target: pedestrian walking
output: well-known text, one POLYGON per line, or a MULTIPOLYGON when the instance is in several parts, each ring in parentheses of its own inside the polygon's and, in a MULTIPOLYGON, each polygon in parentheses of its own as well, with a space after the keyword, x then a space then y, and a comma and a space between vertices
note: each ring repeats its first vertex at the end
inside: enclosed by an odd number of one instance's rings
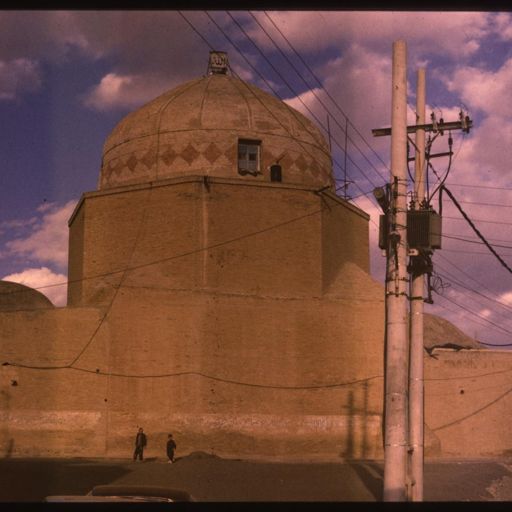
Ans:
POLYGON ((174 455, 176 448, 177 447, 172 434, 169 434, 168 437, 167 445, 167 449, 168 463, 173 463, 174 461, 174 455))
POLYGON ((147 443, 147 438, 143 431, 143 428, 139 428, 135 440, 135 450, 133 455, 133 459, 136 460, 137 456, 142 462, 143 458, 143 451, 147 443))

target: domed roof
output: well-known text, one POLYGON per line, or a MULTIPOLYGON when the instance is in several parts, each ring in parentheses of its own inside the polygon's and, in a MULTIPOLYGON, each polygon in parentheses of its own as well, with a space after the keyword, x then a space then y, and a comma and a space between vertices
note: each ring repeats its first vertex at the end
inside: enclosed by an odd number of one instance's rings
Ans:
POLYGON ((54 306, 50 300, 44 295, 38 291, 22 284, 8 281, 0 281, 0 312, 32 309, 53 308, 54 306))
POLYGON ((332 185, 331 157, 324 136, 310 120, 280 100, 256 87, 226 74, 212 74, 205 77, 188 82, 165 93, 122 119, 105 141, 99 188, 104 189, 125 185, 150 182, 179 176, 204 175, 266 181, 270 180, 270 166, 278 161, 282 168, 282 182, 316 187, 332 185), (239 144, 251 143, 258 149, 258 173, 239 172, 239 144))

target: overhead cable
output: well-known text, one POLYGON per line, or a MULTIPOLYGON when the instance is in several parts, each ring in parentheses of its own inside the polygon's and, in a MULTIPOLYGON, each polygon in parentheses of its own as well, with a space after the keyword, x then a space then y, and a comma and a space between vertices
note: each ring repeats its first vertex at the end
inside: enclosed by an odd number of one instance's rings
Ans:
MULTIPOLYGON (((233 47, 242 57, 251 68, 252 70, 256 72, 274 94, 279 97, 277 91, 272 87, 268 81, 257 68, 255 68, 247 58, 244 53, 238 47, 234 42, 219 25, 214 19, 208 12, 209 11, 204 11, 207 16, 233 47)), ((368 177, 360 167, 351 159, 351 161, 354 165, 369 182, 373 185, 374 184, 368 177)), ((340 164, 330 155, 333 162, 337 164, 341 168, 340 164)), ((299 99, 311 113, 311 110, 304 103, 300 97, 299 99)), ((303 122, 296 115, 296 119, 301 123, 303 122)), ((258 50, 261 51, 257 45, 253 43, 258 50)), ((308 131, 306 126, 302 125, 306 131, 308 131)), ((293 88, 291 89, 294 94, 293 88)))
POLYGON ((385 168, 389 170, 389 168, 386 164, 357 128, 352 122, 348 116, 342 109, 337 102, 325 87, 317 76, 310 67, 305 61, 302 57, 295 49, 288 39, 279 28, 274 21, 267 11, 262 11, 269 20, 295 54, 324 91, 329 98, 347 120, 354 130, 368 147, 376 156, 384 166, 385 168))
MULTIPOLYGON (((304 83, 308 89, 322 106, 327 113, 331 113, 329 108, 325 104, 316 92, 305 79, 302 73, 300 73, 288 57, 282 50, 272 37, 250 10, 249 13, 260 28, 266 35, 290 66, 304 83)), ((336 124, 346 135, 348 139, 365 159, 372 168, 373 168, 380 178, 382 178, 380 171, 375 166, 367 157, 352 138, 345 132, 347 131, 337 120, 335 116, 331 114, 332 119, 334 120, 336 124)), ((338 107, 348 123, 353 126, 353 124, 339 106, 338 107)), ((293 48, 289 42, 287 41, 290 47, 292 48, 296 55, 299 55, 297 51, 293 48)), ((327 94, 327 92, 322 84, 320 84, 325 93, 327 94)), ((368 143, 367 144, 378 157, 378 155, 371 147, 368 143)), ((387 168, 386 164, 379 158, 386 168, 387 168)), ((310 73, 312 74, 312 72, 309 68, 310 73)), ((333 103, 335 103, 332 98, 333 103)), ((340 148, 342 147, 338 144, 340 148)), ((346 148, 344 150, 346 153, 346 148)))
POLYGON ((448 194, 452 201, 480 239, 482 240, 487 247, 499 261, 503 267, 507 269, 512 274, 512 269, 500 256, 489 243, 477 228, 473 222, 469 217, 464 211, 456 199, 446 186, 442 185, 442 189, 448 194))

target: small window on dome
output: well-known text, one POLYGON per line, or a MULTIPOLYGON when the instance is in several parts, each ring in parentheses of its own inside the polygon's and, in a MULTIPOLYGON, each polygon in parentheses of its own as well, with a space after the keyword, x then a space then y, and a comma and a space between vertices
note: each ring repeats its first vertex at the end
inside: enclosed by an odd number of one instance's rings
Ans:
POLYGON ((261 173, 260 170, 260 155, 261 141, 255 140, 239 139, 238 144, 238 172, 242 175, 250 174, 254 176, 261 173))

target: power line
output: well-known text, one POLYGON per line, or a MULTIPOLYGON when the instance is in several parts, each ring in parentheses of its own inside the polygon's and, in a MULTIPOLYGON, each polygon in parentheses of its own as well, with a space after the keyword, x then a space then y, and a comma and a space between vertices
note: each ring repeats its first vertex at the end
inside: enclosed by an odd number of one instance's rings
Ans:
POLYGON ((502 344, 496 344, 480 341, 478 342, 480 343, 487 346, 504 347, 508 346, 512 346, 512 343, 502 344))
MULTIPOLYGON (((223 35, 242 57, 246 62, 260 77, 274 94, 279 97, 277 91, 273 88, 262 74, 252 65, 244 54, 207 11, 203 11, 223 35)), ((241 30, 253 44, 267 61, 269 62, 259 48, 245 32, 234 18, 228 13, 241 30)), ((372 181, 360 167, 349 157, 354 166, 359 170, 366 180, 370 182, 374 187, 375 185, 372 181)), ((298 97, 305 107, 315 118, 319 124, 323 125, 309 108, 302 100, 299 95, 298 97)), ((292 93, 297 95, 288 83, 271 64, 273 68, 279 75, 290 89, 292 93)), ((331 160, 340 167, 340 165, 330 154, 331 160)), ((295 116, 301 124, 303 122, 296 116, 295 116)), ((306 127, 303 125, 304 129, 308 131, 306 127)), ((335 138, 335 142, 339 145, 339 144, 335 138)))
MULTIPOLYGON (((125 267, 121 269, 97 274, 81 278, 48 285, 41 286, 33 289, 38 290, 52 287, 72 284, 122 273, 128 271, 135 270, 195 254, 199 252, 207 251, 213 249, 232 243, 239 241, 243 239, 261 234, 301 220, 308 217, 318 214, 323 211, 323 207, 309 213, 301 215, 256 231, 253 231, 234 238, 206 246, 197 248, 167 257, 136 265, 125 267)), ((20 293, 24 293, 24 289, 20 291, 16 290, 5 293, 5 295, 20 293)), ((310 192, 315 193, 315 191, 310 192)))
MULTIPOLYGON (((337 126, 345 133, 346 131, 344 127, 338 122, 336 118, 310 85, 308 83, 288 57, 282 50, 268 32, 250 10, 249 13, 260 28, 265 34, 299 77, 304 83, 308 89, 322 106, 327 113, 331 115, 337 126)), ((382 175, 372 162, 368 159, 364 153, 350 136, 346 134, 348 139, 356 148, 382 180, 382 175)), ((346 119, 351 125, 353 124, 349 119, 347 115, 343 113, 346 119)), ((346 153, 346 149, 341 148, 341 144, 337 143, 338 147, 346 153)), ((291 45, 288 41, 288 43, 293 50, 298 56, 298 53, 291 45)), ((292 91, 299 99, 300 97, 296 92, 292 91)), ((325 90, 322 85, 322 89, 325 90)), ((264 58, 269 62, 268 59, 264 58)))
MULTIPOLYGON (((444 304, 442 306, 443 311, 447 311, 452 313, 453 314, 458 316, 461 315, 468 319, 473 323, 477 324, 486 328, 489 329, 489 327, 484 321, 477 317, 476 317, 472 314, 471 316, 467 314, 468 313, 464 311, 460 311, 450 308, 448 305, 444 304)), ((475 340, 479 343, 481 342, 475 338, 475 340)), ((445 296, 441 296, 442 299, 445 296)))
POLYGON ((512 367, 507 369, 488 372, 482 374, 464 375, 458 375, 450 377, 436 377, 424 378, 425 381, 438 381, 461 380, 465 380, 472 379, 481 378, 498 375, 508 373, 512 371, 512 367))
MULTIPOLYGON (((269 83, 266 79, 250 62, 244 54, 208 12, 209 11, 203 11, 206 15, 227 40, 236 50, 251 68, 252 70, 256 72, 274 94, 279 97, 278 93, 269 83)), ((310 131, 308 127, 304 125, 303 121, 299 118, 294 110, 290 108, 290 111, 295 118, 301 125, 307 133, 309 133, 314 139, 314 135, 310 131)), ((267 111, 277 120, 286 131, 292 135, 286 127, 270 109, 266 107, 267 111)), ((250 89, 241 79, 240 81, 250 90, 250 89)), ((329 172, 329 180, 332 181, 332 177, 329 172)), ((314 159, 316 158, 308 152, 309 155, 314 159)), ((261 104, 265 106, 263 102, 258 99, 261 104)), ((208 43, 209 47, 212 49, 214 48, 208 43)), ((233 72, 238 78, 239 78, 237 74, 233 72)), ((321 170, 326 174, 325 170, 321 170)), ((257 96, 253 93, 255 97, 257 96)))
MULTIPOLYGON (((139 267, 131 267, 128 268, 112 271, 74 280, 68 280, 63 282, 37 287, 32 289, 38 290, 71 284, 87 280, 106 276, 124 272, 127 270, 132 270, 139 267)), ((209 48, 213 50, 213 47, 207 40, 195 27, 183 14, 181 11, 177 11, 189 25, 202 39, 209 48)), ((370 196, 371 191, 367 192, 362 191, 361 196, 370 196)), ((20 293, 23 291, 11 291, 6 294, 16 293, 20 293)), ((152 263, 141 265, 144 266, 161 262, 157 261, 152 263)), ((207 250, 214 247, 210 247, 208 248, 198 249, 200 250, 207 250)), ((175 257, 179 257, 190 254, 188 253, 182 255, 178 255, 175 257)), ((283 224, 277 224, 276 227, 278 227, 283 224)), ((303 148, 307 153, 307 148, 303 148)), ((295 220, 300 220, 301 216, 295 220)), ((230 244, 230 241, 225 242, 230 244)), ((242 80, 241 82, 246 85, 242 80)), ((251 234, 246 236, 252 236, 251 234)))
MULTIPOLYGON (((93 332, 89 340, 71 362, 67 366, 71 368, 82 356, 91 344, 110 313, 115 300, 124 280, 125 280, 127 273, 126 268, 121 276, 119 283, 115 288, 114 293, 108 307, 98 325, 93 332)), ((145 204, 142 217, 130 254, 128 265, 129 267, 133 257, 133 255, 138 244, 146 221, 148 208, 153 188, 151 187, 146 195, 145 204)))
POLYGON ((458 303, 449 297, 444 295, 440 295, 440 297, 450 302, 460 308, 464 310, 472 315, 475 315, 483 320, 489 324, 492 325, 503 332, 507 334, 512 334, 512 331, 511 331, 492 321, 486 318, 480 314, 458 303))
POLYGON ((488 408, 496 403, 501 400, 511 392, 512 392, 512 387, 502 394, 495 399, 489 402, 483 406, 472 412, 456 420, 447 423, 438 427, 432 428, 433 432, 458 424, 471 417, 479 413, 488 408))
POLYGON ((472 201, 460 200, 459 199, 459 203, 474 205, 481 206, 502 207, 508 208, 512 208, 512 205, 508 204, 498 203, 476 202, 472 201))
POLYGON ((493 291, 484 284, 478 280, 448 259, 443 254, 438 252, 436 255, 443 259, 445 261, 449 264, 466 277, 475 283, 482 288, 487 290, 488 292, 493 293, 495 293, 493 291))
POLYGON ((329 98, 345 118, 348 119, 349 123, 354 130, 368 147, 376 156, 384 166, 385 168, 389 170, 389 167, 387 165, 373 148, 367 141, 354 124, 350 120, 348 116, 342 109, 337 102, 323 85, 317 76, 310 67, 305 61, 302 57, 295 49, 288 39, 279 28, 274 21, 267 11, 262 11, 269 20, 295 54, 324 91, 329 98))
MULTIPOLYGON (((473 239, 469 239, 457 236, 440 233, 443 238, 453 239, 467 243, 471 243, 481 245, 486 245, 484 242, 473 239)), ((493 244, 494 247, 506 248, 507 249, 512 249, 512 246, 506 245, 493 244)))
POLYGON ((470 225, 477 235, 494 255, 498 260, 504 268, 506 268, 512 274, 512 269, 508 265, 500 256, 488 242, 485 238, 476 227, 473 222, 469 217, 464 211, 453 195, 444 185, 442 189, 448 194, 452 201, 459 210, 466 220, 470 225))
MULTIPOLYGON (((459 280, 449 273, 438 264, 437 265, 446 273, 444 274, 437 272, 437 276, 438 275, 445 280, 477 295, 491 302, 493 302, 501 306, 505 309, 510 312, 512 311, 512 307, 506 304, 483 293, 478 291, 471 287, 462 283, 459 280)), ((480 305, 485 306, 481 302, 480 305)))
MULTIPOLYGON (((244 234, 234 238, 188 251, 175 255, 146 263, 124 267, 122 270, 113 271, 77 280, 67 281, 70 283, 121 273, 123 274, 107 310, 90 338, 70 364, 50 367, 52 369, 60 369, 71 368, 74 363, 82 356, 85 351, 91 344, 108 315, 111 309, 116 296, 128 271, 142 268, 188 256, 201 252, 217 248, 249 237, 258 235, 318 214, 328 208, 322 204, 321 208, 308 213, 253 232, 244 234)), ((143 224, 141 221, 141 226, 133 246, 130 258, 131 260, 142 229, 143 224)), ((340 206, 342 203, 334 203, 334 206, 340 206)), ((147 204, 144 211, 147 212, 147 204)), ((46 366, 41 369, 48 369, 46 366)), ((317 191, 311 191, 313 194, 317 191)), ((31 368, 39 368, 35 366, 31 368)), ((59 283, 61 285, 66 283, 59 283)))
POLYGON ((456 183, 450 182, 446 182, 447 185, 454 186, 471 188, 484 189, 500 190, 512 192, 512 188, 506 187, 502 187, 483 185, 475 185, 456 183))
MULTIPOLYGON (((288 129, 283 123, 275 114, 255 93, 239 76, 235 71, 231 70, 235 77, 239 79, 241 83, 269 113, 281 126, 288 133, 293 136, 288 129)), ((207 16, 230 43, 246 61, 250 65, 252 69, 258 73, 272 91, 273 89, 264 78, 250 63, 238 48, 218 25, 212 17, 205 11, 204 11, 207 16)), ((188 19, 181 10, 177 11, 192 29, 212 51, 214 48, 211 44, 192 23, 188 19)), ((304 126, 301 119, 297 116, 295 111, 288 106, 290 112, 304 128, 306 132, 310 133, 307 127, 304 126)), ((300 140, 296 139, 297 142, 306 153, 315 161, 315 156, 310 153, 304 146, 300 140)), ((329 181, 333 182, 333 177, 329 174, 329 181)), ((325 170, 321 169, 321 171, 325 174, 325 170)), ((324 151, 320 148, 321 151, 324 151)))
MULTIPOLYGON (((512 225, 512 222, 500 221, 494 221, 482 219, 474 219, 475 222, 487 223, 491 224, 504 225, 512 225)), ((443 218, 451 219, 452 220, 461 221, 465 220, 458 217, 449 216, 447 215, 443 215, 443 218)))
POLYGON ((470 254, 479 255, 483 256, 494 257, 492 253, 487 252, 477 251, 461 250, 444 248, 443 247, 443 251, 446 252, 456 253, 465 254, 470 254))
POLYGON ((377 379, 383 378, 382 374, 350 381, 311 385, 297 386, 272 385, 253 383, 245 381, 240 381, 218 377, 200 372, 192 371, 175 372, 156 374, 132 374, 126 373, 108 372, 98 369, 92 370, 84 368, 74 367, 58 367, 54 366, 38 367, 14 363, 3 363, 4 366, 11 366, 33 370, 49 371, 66 369, 93 374, 101 376, 140 379, 170 378, 174 377, 193 376, 198 376, 207 379, 229 384, 250 387, 259 388, 289 390, 310 390, 336 388, 364 383, 377 379))

